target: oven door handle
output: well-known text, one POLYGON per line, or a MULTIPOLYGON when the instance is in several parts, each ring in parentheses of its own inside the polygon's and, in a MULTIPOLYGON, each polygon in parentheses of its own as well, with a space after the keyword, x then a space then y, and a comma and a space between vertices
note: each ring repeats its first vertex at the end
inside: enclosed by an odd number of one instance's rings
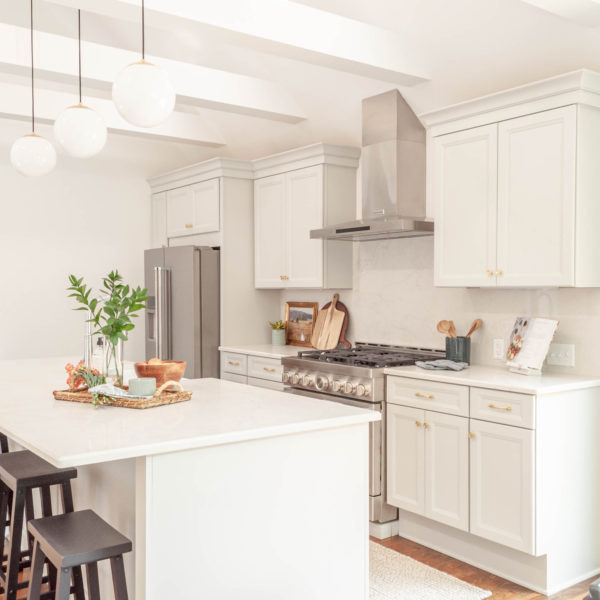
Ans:
POLYGON ((329 395, 324 393, 315 392, 307 390, 287 387, 284 391, 290 393, 307 397, 325 400, 345 405, 374 411, 381 412, 382 407, 381 403, 375 403, 351 399, 338 396, 329 395))

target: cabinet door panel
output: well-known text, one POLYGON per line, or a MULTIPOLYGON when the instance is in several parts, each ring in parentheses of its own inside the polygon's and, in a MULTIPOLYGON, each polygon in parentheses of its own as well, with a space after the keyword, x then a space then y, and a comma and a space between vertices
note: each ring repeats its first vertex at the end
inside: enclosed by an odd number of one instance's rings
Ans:
POLYGON ((498 278, 498 286, 574 286, 574 227, 576 148, 576 106, 569 106, 506 121, 499 124, 498 197, 498 269, 503 273, 498 278))
POLYGON ((425 516, 448 525, 467 531, 469 527, 469 444, 468 439, 469 427, 467 418, 426 411, 425 416, 426 425, 425 434, 425 516))
POLYGON ((426 413, 422 410, 401 406, 387 405, 387 502, 392 505, 419 514, 424 514, 424 437, 422 424, 426 413))
POLYGON ((255 259, 255 287, 260 288, 282 288, 287 274, 287 259, 285 183, 285 175, 277 175, 256 180, 254 186, 255 259))
POLYGON ((435 284, 439 286, 473 286, 486 287, 495 285, 496 251, 497 183, 497 125, 493 124, 433 138, 434 151, 432 189, 434 198, 435 224, 435 284))
POLYGON ((169 238, 219 231, 220 227, 220 213, 219 180, 213 179, 204 182, 167 191, 167 230, 169 238))
POLYGON ((286 281, 286 287, 323 287, 323 240, 310 239, 310 230, 319 228, 323 226, 323 166, 316 166, 286 173, 287 197, 288 274, 290 279, 286 281))
POLYGON ((152 194, 152 202, 151 206, 152 214, 152 227, 151 240, 152 248, 157 248, 164 247, 168 244, 167 235, 167 194, 164 192, 152 194))
POLYGON ((534 555, 534 432, 530 430, 470 419, 470 430, 473 436, 470 441, 470 532, 499 543, 534 555))

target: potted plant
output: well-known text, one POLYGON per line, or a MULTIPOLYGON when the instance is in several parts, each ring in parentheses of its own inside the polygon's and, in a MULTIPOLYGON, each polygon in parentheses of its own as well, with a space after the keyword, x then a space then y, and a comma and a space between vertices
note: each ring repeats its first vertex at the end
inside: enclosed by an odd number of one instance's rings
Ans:
POLYGON ((123 342, 127 341, 129 332, 135 328, 132 318, 138 317, 138 312, 146 307, 147 297, 147 290, 141 287, 133 288, 123 283, 123 279, 117 269, 109 273, 103 280, 102 288, 95 296, 89 287, 83 282, 83 278, 78 278, 73 275, 69 275, 69 297, 73 297, 80 306, 73 310, 89 311, 89 321, 95 328, 94 334, 104 336, 104 357, 103 374, 107 380, 111 380, 118 385, 123 385, 123 342))
POLYGON ((272 330, 272 345, 285 345, 286 341, 286 328, 285 323, 281 320, 274 322, 268 322, 272 330))

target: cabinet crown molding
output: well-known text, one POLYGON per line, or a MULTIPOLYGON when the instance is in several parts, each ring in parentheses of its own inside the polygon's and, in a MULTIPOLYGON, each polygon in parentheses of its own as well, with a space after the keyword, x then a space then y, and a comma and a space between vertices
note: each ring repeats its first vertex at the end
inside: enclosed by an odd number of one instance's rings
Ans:
POLYGON ((524 115, 572 104, 581 104, 600 108, 600 73, 586 69, 582 69, 511 88, 420 114, 419 118, 429 130, 430 135, 438 135, 513 118, 524 115))

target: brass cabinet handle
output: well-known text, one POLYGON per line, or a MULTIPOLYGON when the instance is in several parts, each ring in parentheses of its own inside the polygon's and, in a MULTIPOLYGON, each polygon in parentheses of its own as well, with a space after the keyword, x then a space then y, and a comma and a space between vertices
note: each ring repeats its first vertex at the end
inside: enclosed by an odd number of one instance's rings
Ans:
POLYGON ((289 278, 288 276, 284 275, 280 275, 280 279, 283 280, 288 280, 289 278))
POLYGON ((503 274, 502 270, 498 269, 495 271, 495 275, 500 276, 503 274))
POLYGON ((511 411, 512 410, 512 406, 499 406, 492 403, 491 403, 487 405, 489 408, 494 409, 500 410, 511 411))
POLYGON ((492 270, 488 269, 486 271, 486 275, 488 276, 492 276, 494 274, 492 270))
POLYGON ((263 367, 264 370, 268 372, 275 372, 276 370, 275 368, 263 367))
POLYGON ((415 425, 418 427, 421 427, 423 425, 420 421, 416 420, 418 421, 415 421, 415 425))
POLYGON ((430 427, 430 425, 427 422, 423 423, 424 430, 425 429, 431 428, 430 427))
POLYGON ((193 224, 189 223, 186 223, 185 226, 185 228, 193 228, 193 224))
POLYGON ((230 361, 232 360, 228 361, 228 364, 232 366, 239 366, 240 364, 240 362, 238 361, 230 361))
POLYGON ((469 432, 468 435, 469 439, 471 439, 475 438, 475 433, 471 432, 469 432))
POLYGON ((432 394, 425 394, 418 392, 416 392, 415 395, 416 397, 428 399, 433 399, 436 397, 432 394))

